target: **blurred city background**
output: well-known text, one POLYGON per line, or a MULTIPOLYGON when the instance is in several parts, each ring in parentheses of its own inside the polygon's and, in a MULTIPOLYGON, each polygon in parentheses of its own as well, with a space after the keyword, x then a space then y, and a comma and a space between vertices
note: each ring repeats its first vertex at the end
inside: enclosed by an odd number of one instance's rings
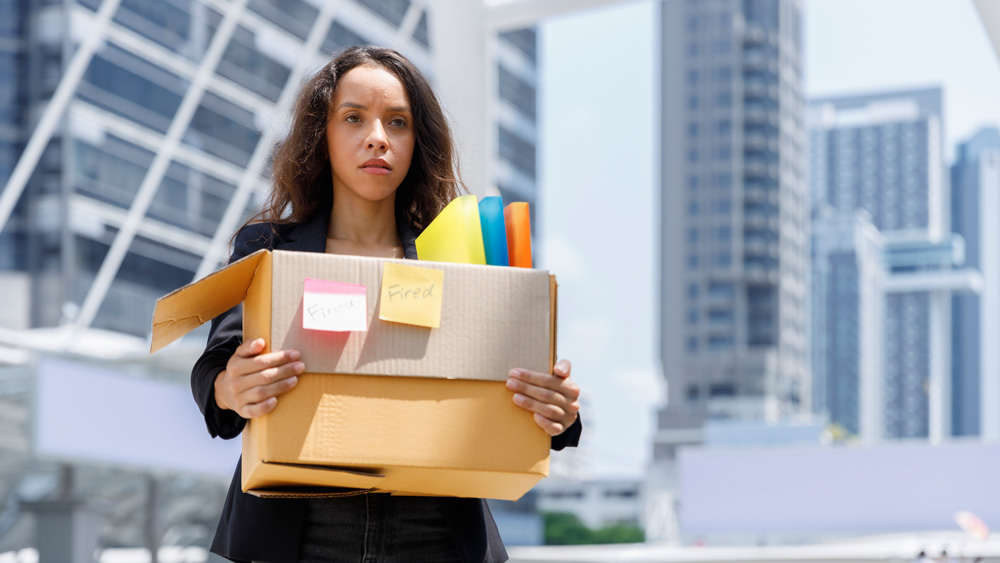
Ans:
POLYGON ((209 438, 190 393, 187 377, 208 333, 205 327, 153 356, 147 350, 154 300, 220 267, 233 232, 258 209, 269 187, 269 155, 286 130, 289 106, 301 82, 344 46, 370 43, 398 48, 431 77, 456 130, 469 191, 531 204, 536 261, 560 280, 559 347, 584 391, 584 435, 580 448, 553 453, 552 475, 520 501, 490 503, 514 561, 917 561, 920 551, 939 561, 1000 560, 1000 465, 1000 0, 0 0, 0 461, 0 563, 219 562, 207 552, 241 445, 209 438))

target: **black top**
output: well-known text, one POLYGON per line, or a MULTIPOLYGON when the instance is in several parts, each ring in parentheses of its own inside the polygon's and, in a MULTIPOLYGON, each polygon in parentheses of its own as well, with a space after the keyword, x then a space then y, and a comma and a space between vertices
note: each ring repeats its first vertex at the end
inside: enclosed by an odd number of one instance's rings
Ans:
MULTIPOLYGON (((237 463, 211 551, 234 561, 264 560, 273 563, 294 563, 298 560, 299 546, 307 502, 321 502, 315 499, 263 499, 241 491, 241 464, 237 463)), ((193 367, 191 382, 194 396, 204 416, 209 434, 229 440, 240 434, 247 421, 235 412, 218 408, 214 395, 214 381, 242 341, 242 306, 238 305, 212 320, 206 349, 193 367)), ((441 497, 463 559, 467 563, 488 563, 507 561, 507 555, 486 501, 480 499, 441 497)), ((307 252, 325 252, 329 215, 328 209, 305 223, 281 225, 262 223, 245 226, 237 235, 230 263, 263 248, 307 252)), ((552 448, 556 450, 578 445, 582 425, 579 419, 562 434, 552 438, 552 448)), ((415 234, 406 221, 398 220, 397 226, 406 259, 416 259, 415 234)))

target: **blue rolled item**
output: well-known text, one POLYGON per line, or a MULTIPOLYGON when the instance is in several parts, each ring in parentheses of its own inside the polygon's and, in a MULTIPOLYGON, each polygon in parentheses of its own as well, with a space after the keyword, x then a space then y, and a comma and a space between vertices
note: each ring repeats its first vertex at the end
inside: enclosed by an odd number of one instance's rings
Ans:
POLYGON ((484 197, 479 203, 480 220, 485 250, 486 261, 487 265, 504 266, 509 266, 509 262, 505 222, 504 211, 501 197, 497 196, 484 197))

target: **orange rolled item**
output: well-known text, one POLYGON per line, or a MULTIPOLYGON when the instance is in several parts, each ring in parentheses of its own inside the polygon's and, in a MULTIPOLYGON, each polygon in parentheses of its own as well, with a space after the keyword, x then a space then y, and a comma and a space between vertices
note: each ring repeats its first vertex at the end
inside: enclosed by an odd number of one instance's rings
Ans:
POLYGON ((509 261, 510 267, 532 268, 531 237, 529 212, 528 203, 522 202, 515 202, 505 206, 504 215, 506 229, 509 261))

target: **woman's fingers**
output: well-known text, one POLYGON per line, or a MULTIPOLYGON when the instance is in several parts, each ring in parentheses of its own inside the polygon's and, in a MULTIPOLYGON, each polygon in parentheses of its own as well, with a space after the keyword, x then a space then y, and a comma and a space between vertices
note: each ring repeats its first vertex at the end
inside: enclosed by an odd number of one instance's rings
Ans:
POLYGON ((220 407, 233 410, 245 418, 251 418, 267 414, 275 408, 277 395, 289 390, 297 384, 297 375, 304 371, 304 365, 299 359, 301 354, 295 350, 283 350, 262 354, 265 344, 263 339, 259 338, 240 344, 230 359, 225 370, 220 373, 216 381, 216 402, 220 407))
POLYGON ((237 411, 240 416, 247 419, 258 417, 270 413, 276 407, 277 399, 272 397, 258 403, 244 405, 243 408, 237 411))
POLYGON ((520 407, 534 413, 535 422, 552 437, 560 434, 575 421, 579 410, 579 388, 569 377, 570 368, 569 362, 561 361, 554 370, 555 374, 547 374, 518 369, 512 370, 506 386, 514 392, 513 401, 520 407))
POLYGON ((519 369, 511 370, 507 385, 511 390, 518 391, 522 389, 530 390, 531 396, 542 401, 551 400, 573 402, 579 398, 580 389, 572 380, 567 377, 519 369))

